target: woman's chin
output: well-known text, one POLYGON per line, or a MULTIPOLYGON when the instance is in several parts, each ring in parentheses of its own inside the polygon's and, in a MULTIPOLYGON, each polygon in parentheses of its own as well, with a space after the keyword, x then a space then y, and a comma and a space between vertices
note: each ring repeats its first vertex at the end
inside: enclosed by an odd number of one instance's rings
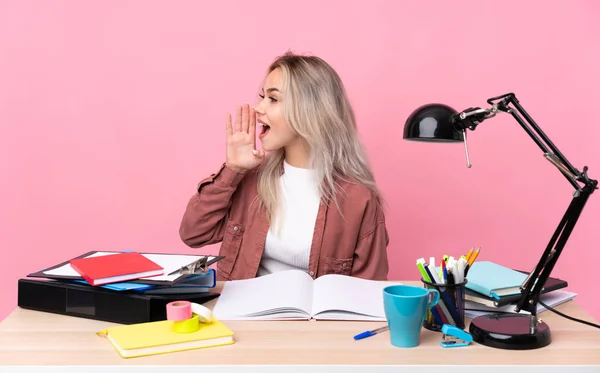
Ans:
POLYGON ((274 146, 264 139, 261 140, 262 148, 265 152, 273 151, 278 149, 278 147, 274 146))

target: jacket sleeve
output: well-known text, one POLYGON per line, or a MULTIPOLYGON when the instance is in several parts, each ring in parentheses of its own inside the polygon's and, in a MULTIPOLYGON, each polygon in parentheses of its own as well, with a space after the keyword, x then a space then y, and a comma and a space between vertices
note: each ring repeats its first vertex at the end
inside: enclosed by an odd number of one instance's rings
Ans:
POLYGON ((235 171, 223 165, 217 173, 210 176, 200 182, 197 191, 190 199, 185 210, 180 226, 179 233, 182 240, 185 244, 191 247, 196 248, 222 241, 232 201, 232 197, 245 175, 245 173, 235 171))
POLYGON ((379 207, 373 207, 367 212, 360 229, 361 233, 358 239, 355 251, 355 256, 352 268, 352 276, 374 280, 381 280, 386 281, 388 278, 388 269, 387 247, 389 243, 389 238, 385 222, 384 214, 379 207))

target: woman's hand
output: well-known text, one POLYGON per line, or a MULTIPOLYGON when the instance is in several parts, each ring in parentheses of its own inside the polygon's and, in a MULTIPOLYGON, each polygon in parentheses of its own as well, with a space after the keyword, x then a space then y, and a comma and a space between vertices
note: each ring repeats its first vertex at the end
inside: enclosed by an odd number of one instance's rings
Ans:
POLYGON ((232 125, 232 119, 229 113, 226 121, 226 129, 227 133, 226 142, 226 166, 238 172, 243 172, 254 168, 260 165, 264 158, 264 151, 256 149, 256 115, 255 110, 247 105, 237 108, 236 113, 235 126, 232 125))

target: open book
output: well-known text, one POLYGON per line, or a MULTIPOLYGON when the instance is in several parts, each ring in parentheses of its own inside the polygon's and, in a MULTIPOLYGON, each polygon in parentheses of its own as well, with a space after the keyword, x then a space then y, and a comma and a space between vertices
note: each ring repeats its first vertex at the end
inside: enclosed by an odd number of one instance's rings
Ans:
POLYGON ((250 279, 230 281, 226 282, 213 310, 214 316, 222 320, 240 320, 307 319, 338 320, 386 321, 383 304, 383 289, 392 283, 384 281, 367 280, 349 276, 332 274, 322 276, 314 280, 305 272, 297 270, 288 270, 250 279))

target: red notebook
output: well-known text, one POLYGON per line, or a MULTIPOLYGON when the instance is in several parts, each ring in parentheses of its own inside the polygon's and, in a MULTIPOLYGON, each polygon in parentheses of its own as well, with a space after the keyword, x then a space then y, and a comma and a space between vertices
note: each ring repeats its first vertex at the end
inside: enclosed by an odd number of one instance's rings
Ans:
POLYGON ((162 275, 164 271, 162 267, 147 258, 141 254, 136 252, 123 253, 98 256, 74 259, 70 260, 71 267, 76 271, 90 284, 94 286, 132 280, 147 277, 162 275))

